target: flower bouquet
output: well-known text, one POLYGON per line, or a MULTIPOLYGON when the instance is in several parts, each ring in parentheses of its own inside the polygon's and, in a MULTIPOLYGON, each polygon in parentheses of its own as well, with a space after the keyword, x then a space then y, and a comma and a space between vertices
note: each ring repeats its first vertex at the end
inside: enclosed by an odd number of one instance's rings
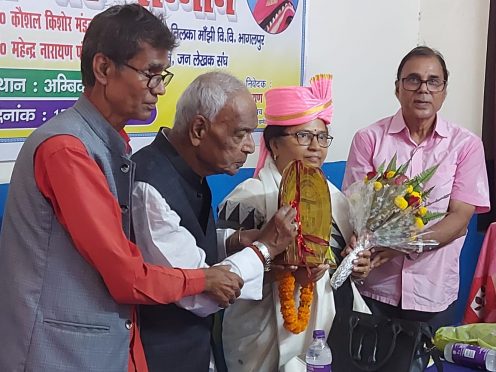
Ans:
POLYGON ((448 195, 428 203, 429 196, 434 187, 425 190, 425 185, 437 171, 437 165, 429 168, 418 175, 410 179, 405 175, 411 160, 397 167, 395 155, 384 170, 385 162, 378 167, 377 171, 369 172, 363 181, 357 181, 346 191, 350 210, 350 221, 357 236, 357 245, 350 254, 344 258, 342 262, 331 278, 331 286, 338 289, 352 272, 353 262, 360 251, 376 247, 386 247, 408 253, 420 252, 439 245, 436 241, 422 238, 429 232, 422 229, 430 221, 444 216, 445 213, 428 211, 429 206, 448 196, 448 195))

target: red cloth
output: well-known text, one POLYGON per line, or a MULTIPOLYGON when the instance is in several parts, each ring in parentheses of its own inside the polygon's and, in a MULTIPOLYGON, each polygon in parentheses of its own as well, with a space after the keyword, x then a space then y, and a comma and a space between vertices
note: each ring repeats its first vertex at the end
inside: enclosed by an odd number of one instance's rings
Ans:
POLYGON ((473 323, 496 323, 496 231, 496 223, 492 223, 489 227, 486 233, 479 257, 477 266, 474 277, 464 318, 462 322, 466 324, 473 323))
MULTIPOLYGON (((58 135, 47 140, 38 147, 34 161, 34 170, 36 183, 40 191, 51 203, 58 220, 70 235, 77 250, 100 274, 114 300, 118 303, 127 304, 161 304, 175 302, 185 296, 200 294, 205 288, 205 276, 201 270, 173 269, 145 263, 138 247, 127 239, 122 229, 121 210, 117 201, 109 189, 106 178, 97 164, 88 154, 80 139, 67 135, 58 135)), ((146 372, 147 368, 144 353, 136 324, 136 313, 134 309, 130 316, 134 325, 130 332, 129 371, 146 372)), ((128 139, 126 133, 122 132, 123 139, 128 139)))

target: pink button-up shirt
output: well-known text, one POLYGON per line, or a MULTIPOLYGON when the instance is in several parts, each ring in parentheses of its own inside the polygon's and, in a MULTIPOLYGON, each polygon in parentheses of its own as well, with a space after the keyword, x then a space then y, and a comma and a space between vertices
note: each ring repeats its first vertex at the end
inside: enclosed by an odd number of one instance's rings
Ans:
MULTIPOLYGON (((484 213, 490 209, 488 184, 483 146, 480 138, 464 128, 459 127, 443 119, 438 114, 435 129, 431 136, 418 145, 412 140, 400 109, 394 116, 383 119, 356 133, 352 143, 347 163, 343 186, 343 191, 357 180, 362 180, 369 171, 375 170, 384 161, 388 162, 396 153, 398 157, 398 164, 404 163, 413 155, 407 176, 412 177, 433 165, 439 164, 438 170, 426 186, 436 186, 428 199, 435 200, 449 193, 450 197, 429 206, 430 210, 443 212, 447 210, 450 198, 476 206, 476 213, 484 213)), ((431 312, 444 311, 457 297, 459 285, 459 255, 466 237, 461 237, 442 248, 421 254, 416 260, 410 260, 403 256, 396 257, 371 273, 360 290, 363 295, 396 306, 400 304, 403 309, 431 312)))

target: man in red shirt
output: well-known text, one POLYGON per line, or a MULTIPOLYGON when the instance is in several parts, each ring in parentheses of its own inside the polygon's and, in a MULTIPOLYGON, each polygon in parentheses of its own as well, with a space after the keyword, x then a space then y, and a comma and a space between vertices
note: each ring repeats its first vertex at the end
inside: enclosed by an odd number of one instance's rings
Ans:
POLYGON ((134 304, 160 304, 174 302, 185 296, 207 293, 224 308, 238 296, 243 281, 225 267, 189 270, 168 268, 145 263, 138 247, 130 241, 130 203, 134 164, 130 159, 129 140, 123 129, 130 119, 148 119, 158 99, 173 76, 169 71, 169 53, 175 46, 175 39, 163 21, 137 4, 112 6, 92 19, 83 41, 81 69, 85 91, 73 107, 60 114, 35 131, 26 141, 19 155, 13 172, 0 240, 0 294, 0 329, 8 341, 0 354, 0 370, 93 371, 148 371, 137 327, 134 304))

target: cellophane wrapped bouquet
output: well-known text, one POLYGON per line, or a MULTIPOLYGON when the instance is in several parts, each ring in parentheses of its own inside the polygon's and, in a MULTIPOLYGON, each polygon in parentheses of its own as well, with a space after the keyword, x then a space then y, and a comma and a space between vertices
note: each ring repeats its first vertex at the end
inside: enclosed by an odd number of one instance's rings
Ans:
POLYGON ((357 244, 351 253, 345 257, 331 278, 331 286, 336 289, 340 287, 352 272, 353 262, 361 251, 375 247, 386 247, 408 253, 421 252, 437 246, 438 242, 423 238, 428 231, 424 231, 424 227, 429 221, 442 217, 445 213, 429 211, 428 207, 445 197, 429 202, 429 196, 434 187, 425 190, 425 185, 436 172, 437 166, 430 167, 410 180, 405 174, 410 164, 410 160, 398 167, 396 165, 397 158, 395 154, 385 169, 385 162, 375 171, 368 173, 364 180, 358 181, 351 185, 346 192, 350 210, 350 221, 357 236, 357 244))

